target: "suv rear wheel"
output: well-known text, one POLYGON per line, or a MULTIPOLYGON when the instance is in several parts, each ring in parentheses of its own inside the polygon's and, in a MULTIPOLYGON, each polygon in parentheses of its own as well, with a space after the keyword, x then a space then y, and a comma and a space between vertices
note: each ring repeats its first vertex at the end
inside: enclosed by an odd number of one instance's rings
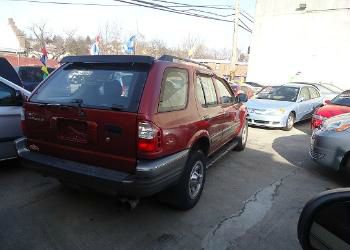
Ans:
POLYGON ((181 178, 177 184, 177 185, 168 190, 162 196, 166 199, 161 199, 179 209, 183 210, 187 210, 193 208, 199 200, 204 186, 206 175, 206 157, 201 150, 191 151, 183 173, 181 178))

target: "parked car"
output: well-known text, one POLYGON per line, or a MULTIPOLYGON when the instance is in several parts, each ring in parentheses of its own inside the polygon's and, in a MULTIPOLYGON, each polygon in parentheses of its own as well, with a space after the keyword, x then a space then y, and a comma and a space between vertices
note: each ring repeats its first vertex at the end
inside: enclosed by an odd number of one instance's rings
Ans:
POLYGON ((254 93, 256 93, 260 91, 264 86, 264 85, 254 82, 246 82, 244 83, 250 86, 251 86, 254 91, 254 93))
POLYGON ((248 99, 250 99, 254 97, 254 91, 250 85, 244 84, 230 83, 230 86, 232 90, 235 94, 236 96, 240 93, 245 93, 248 97, 248 99))
POLYGON ((8 61, 4 58, 0 58, 0 161, 11 159, 17 156, 14 145, 14 140, 22 136, 22 133, 20 125, 21 123, 21 114, 23 99, 23 95, 29 96, 30 93, 21 87, 21 82, 17 74, 13 68, 8 61))
POLYGON ((257 95, 255 99, 250 100, 247 102, 248 114, 248 123, 251 125, 266 127, 271 127, 282 128, 285 130, 291 130, 295 122, 311 118, 314 109, 322 105, 322 98, 317 88, 307 84, 297 84, 289 83, 291 84, 286 84, 279 87, 274 87, 257 95))
POLYGON ((344 168, 350 168, 350 124, 350 114, 343 114, 341 115, 335 116, 326 120, 319 129, 314 130, 311 138, 310 155, 313 160, 322 166, 332 168, 338 171, 344 168))
POLYGON ((315 87, 319 90, 320 94, 323 99, 323 104, 325 104, 327 100, 331 100, 332 99, 344 91, 338 87, 332 84, 328 83, 318 83, 300 82, 294 82, 292 83, 299 84, 307 84, 311 85, 315 87))
POLYGON ((340 94, 330 101, 326 101, 325 105, 315 110, 314 114, 313 115, 311 125, 312 129, 314 129, 320 127, 325 120, 331 117, 342 114, 346 113, 350 113, 350 90, 347 90, 340 94))
POLYGON ((206 169, 220 156, 217 152, 225 152, 229 149, 243 150, 246 144, 248 132, 246 120, 247 111, 243 103, 247 100, 246 95, 241 94, 235 97, 226 81, 215 75, 212 70, 191 61, 170 56, 164 56, 157 60, 147 56, 81 56, 79 57, 66 57, 61 61, 63 65, 38 86, 35 92, 24 105, 23 114, 23 121, 25 137, 16 141, 17 151, 25 166, 33 168, 47 175, 55 177, 65 183, 72 183, 128 197, 144 197, 164 191, 162 197, 169 203, 181 209, 190 209, 195 205, 201 196, 206 176, 206 169), (123 91, 119 77, 128 74, 128 92, 123 91), (72 81, 74 75, 85 75, 72 81))
MULTIPOLYGON (((44 80, 44 74, 42 70, 41 71, 42 66, 18 66, 20 67, 15 67, 15 69, 19 76, 22 82, 25 89, 29 91, 33 91, 38 84, 42 81, 44 80)), ((48 72, 50 73, 54 71, 54 68, 52 68, 48 67, 48 72)))

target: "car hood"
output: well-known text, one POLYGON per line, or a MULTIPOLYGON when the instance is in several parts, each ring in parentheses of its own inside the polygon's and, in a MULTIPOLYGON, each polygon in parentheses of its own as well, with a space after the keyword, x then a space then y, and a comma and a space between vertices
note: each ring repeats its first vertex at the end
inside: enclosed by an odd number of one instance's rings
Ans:
POLYGON ((294 102, 282 101, 271 100, 263 99, 252 99, 247 102, 246 105, 248 109, 260 109, 264 110, 269 109, 275 109, 286 108, 294 104, 294 102))
POLYGON ((344 106, 328 104, 318 109, 318 110, 314 113, 323 117, 329 118, 335 116, 346 113, 350 113, 350 107, 346 106, 344 106))

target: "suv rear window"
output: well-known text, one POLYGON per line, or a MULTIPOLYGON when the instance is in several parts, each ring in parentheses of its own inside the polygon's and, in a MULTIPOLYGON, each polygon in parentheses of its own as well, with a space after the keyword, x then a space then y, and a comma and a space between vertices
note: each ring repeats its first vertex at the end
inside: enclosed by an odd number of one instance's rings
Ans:
POLYGON ((140 99, 147 76, 149 66, 145 65, 103 64, 90 64, 78 63, 76 64, 69 64, 64 66, 57 71, 43 83, 29 101, 33 102, 46 103, 57 103, 61 104, 80 103, 82 107, 88 107, 100 109, 112 109, 130 112, 137 112, 140 99))

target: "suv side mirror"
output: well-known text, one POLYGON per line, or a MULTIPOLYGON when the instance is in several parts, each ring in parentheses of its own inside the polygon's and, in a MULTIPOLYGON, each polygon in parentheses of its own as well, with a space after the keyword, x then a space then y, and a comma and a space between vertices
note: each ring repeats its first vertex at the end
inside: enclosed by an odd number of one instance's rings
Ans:
POLYGON ((21 91, 17 90, 15 90, 15 94, 14 98, 15 100, 15 104, 19 106, 22 106, 24 101, 25 101, 25 99, 21 91))
POLYGON ((244 93, 239 93, 237 96, 237 102, 239 103, 243 103, 248 101, 248 96, 244 93))
POLYGON ((308 202, 303 209, 298 222, 298 238, 303 249, 350 249, 350 188, 341 188, 323 192, 308 202))

